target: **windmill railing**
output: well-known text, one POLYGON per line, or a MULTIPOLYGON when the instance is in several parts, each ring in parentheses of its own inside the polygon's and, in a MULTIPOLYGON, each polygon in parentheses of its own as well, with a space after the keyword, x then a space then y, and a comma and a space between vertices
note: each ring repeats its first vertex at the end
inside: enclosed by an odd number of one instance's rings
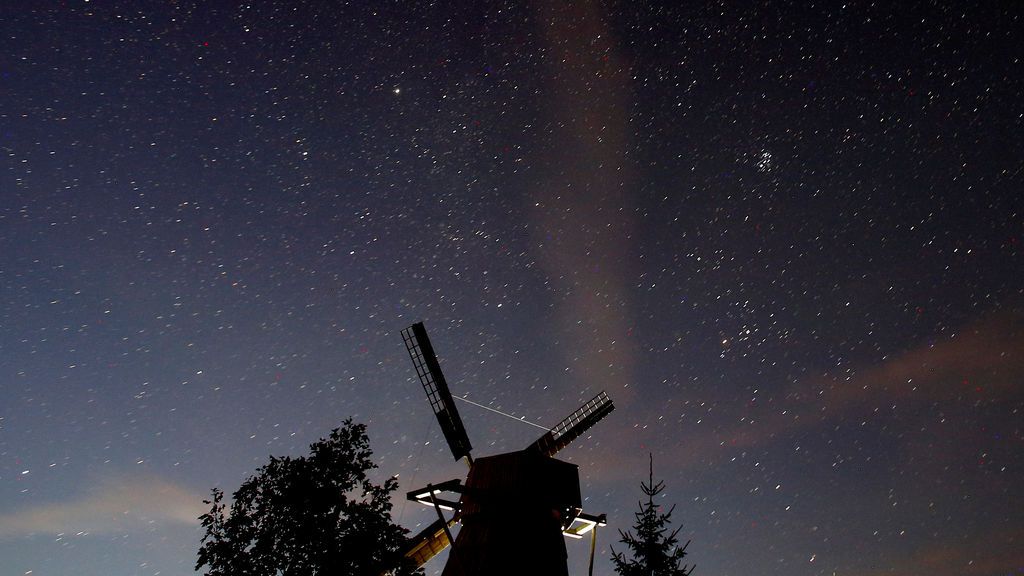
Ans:
MULTIPOLYGON (((456 513, 449 522, 449 526, 459 521, 462 507, 459 497, 468 489, 458 478, 435 485, 431 484, 421 489, 408 492, 407 499, 428 506, 436 506, 443 509, 456 513), (449 494, 458 496, 452 498, 449 494)), ((578 539, 598 526, 605 526, 607 518, 605 514, 594 515, 578 510, 569 525, 562 530, 563 535, 572 538, 578 539)), ((424 533, 441 534, 440 524, 436 527, 432 525, 425 528, 424 533)), ((431 554, 437 554, 444 546, 431 554)))

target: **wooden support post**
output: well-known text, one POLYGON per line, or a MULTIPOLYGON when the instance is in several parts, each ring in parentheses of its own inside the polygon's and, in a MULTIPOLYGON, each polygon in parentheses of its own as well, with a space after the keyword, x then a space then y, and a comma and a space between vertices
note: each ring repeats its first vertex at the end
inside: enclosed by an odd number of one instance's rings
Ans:
POLYGON ((460 568, 460 573, 462 573, 461 564, 458 563, 457 554, 454 547, 454 540, 450 531, 447 521, 444 517, 442 511, 435 498, 433 485, 429 484, 427 486, 430 499, 441 522, 450 546, 449 556, 456 561, 460 568))
POLYGON ((594 559, 595 555, 596 545, 596 539, 598 524, 595 524, 592 530, 591 529, 592 534, 590 550, 590 554, 588 575, 593 576, 594 559))

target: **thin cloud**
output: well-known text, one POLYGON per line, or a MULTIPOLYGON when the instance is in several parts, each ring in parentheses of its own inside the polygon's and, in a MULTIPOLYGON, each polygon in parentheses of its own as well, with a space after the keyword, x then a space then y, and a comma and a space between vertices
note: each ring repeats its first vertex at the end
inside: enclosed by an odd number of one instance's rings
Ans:
POLYGON ((1007 530, 991 531, 981 536, 951 539, 930 543, 883 569, 867 570, 853 573, 852 576, 917 576, 921 574, 932 576, 978 576, 1009 575, 1018 573, 1024 564, 1024 530, 1012 528, 1007 530))
POLYGON ((13 538, 39 534, 107 533, 165 524, 198 525, 197 517, 206 511, 200 496, 170 482, 154 477, 135 477, 103 480, 97 488, 78 499, 62 502, 39 505, 0 515, 0 538, 13 538))
MULTIPOLYGON (((828 376, 797 382, 779 397, 785 399, 750 412, 745 421, 737 421, 734 425, 701 432, 690 431, 670 448, 661 452, 661 456, 683 467, 707 465, 728 454, 747 449, 765 446, 801 431, 831 426, 839 420, 874 414, 877 408, 898 405, 904 418, 911 418, 915 408, 940 403, 954 408, 966 399, 984 398, 987 402, 1002 403, 1018 401, 1024 392, 1020 384, 1024 377, 1024 317, 1011 313, 986 318, 963 331, 955 338, 920 346, 875 365, 863 367, 852 376, 828 376)), ((609 459, 601 467, 613 476, 633 473, 634 465, 622 465, 622 455, 632 454, 637 467, 645 457, 648 449, 639 447, 659 445, 654 432, 642 432, 637 436, 624 434, 610 440, 609 459)))
POLYGON ((631 279, 635 278, 634 225, 628 192, 633 175, 626 158, 629 148, 629 77, 623 70, 619 47, 607 23, 609 17, 599 7, 585 3, 565 5, 542 2, 536 5, 542 40, 554 52, 565 57, 550 59, 547 115, 555 126, 554 139, 563 143, 543 155, 532 195, 531 223, 537 260, 560 296, 553 312, 551 332, 556 338, 570 341, 564 392, 580 391, 581 400, 605 388, 623 408, 633 402, 633 388, 625 387, 636 379, 638 347, 631 335, 631 279))

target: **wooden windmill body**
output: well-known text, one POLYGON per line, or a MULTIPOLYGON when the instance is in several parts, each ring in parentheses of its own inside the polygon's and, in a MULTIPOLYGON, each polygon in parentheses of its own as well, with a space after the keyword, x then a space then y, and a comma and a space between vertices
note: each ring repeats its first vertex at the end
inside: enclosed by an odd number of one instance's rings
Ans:
POLYGON ((422 323, 417 323, 401 332, 421 382, 455 459, 466 458, 470 468, 465 484, 455 480, 409 492, 409 499, 433 506, 440 518, 411 540, 406 555, 421 565, 452 543, 450 527, 460 521, 462 525, 442 576, 503 576, 507 575, 568 576, 565 536, 577 538, 605 522, 604 516, 595 516, 582 512, 578 467, 552 456, 582 434, 615 408, 603 391, 523 450, 474 459, 469 455, 472 447, 422 323), (448 493, 459 494, 457 501, 443 496, 448 493), (454 511, 452 518, 444 518, 444 509, 454 511))

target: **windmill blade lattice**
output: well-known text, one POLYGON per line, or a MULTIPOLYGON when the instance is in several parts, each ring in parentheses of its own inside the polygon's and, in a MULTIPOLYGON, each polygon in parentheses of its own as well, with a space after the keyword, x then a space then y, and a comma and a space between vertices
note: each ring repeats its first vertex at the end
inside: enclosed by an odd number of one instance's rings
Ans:
POLYGON ((401 331, 404 342, 415 369, 455 460, 459 460, 463 457, 471 458, 470 453, 472 448, 465 429, 425 329, 422 323, 417 323, 401 331))
POLYGON ((559 451, 581 435, 614 410, 614 406, 606 392, 602 391, 552 428, 526 449, 535 450, 548 457, 552 457, 559 451))

